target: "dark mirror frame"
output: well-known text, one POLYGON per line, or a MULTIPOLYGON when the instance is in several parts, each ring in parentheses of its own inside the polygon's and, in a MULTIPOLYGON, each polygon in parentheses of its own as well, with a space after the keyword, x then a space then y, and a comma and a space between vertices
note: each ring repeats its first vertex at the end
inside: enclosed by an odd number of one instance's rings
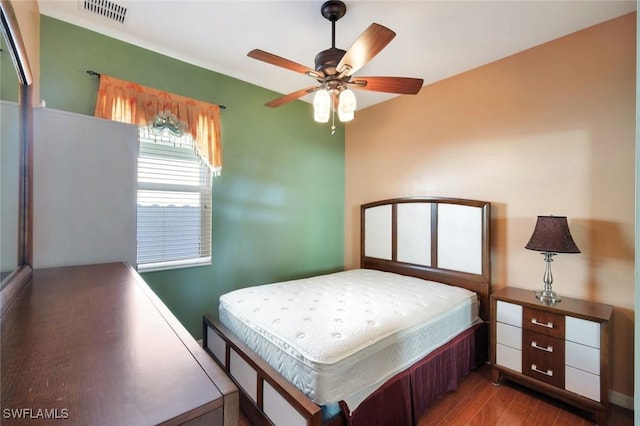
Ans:
POLYGON ((18 245, 17 250, 18 266, 16 270, 5 278, 0 285, 0 317, 4 314, 7 308, 31 278, 32 270, 32 178, 32 147, 33 111, 31 99, 33 79, 24 44, 12 5, 8 0, 0 0, 0 28, 6 41, 9 50, 18 76, 19 88, 19 133, 20 155, 19 180, 18 245))

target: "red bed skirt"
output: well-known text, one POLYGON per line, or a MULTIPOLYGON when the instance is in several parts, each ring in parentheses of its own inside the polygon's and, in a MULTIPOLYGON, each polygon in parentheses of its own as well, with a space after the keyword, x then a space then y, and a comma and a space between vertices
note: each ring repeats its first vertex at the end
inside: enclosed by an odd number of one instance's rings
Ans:
POLYGON ((401 426, 416 425, 420 417, 431 405, 448 392, 455 390, 463 378, 473 369, 487 360, 488 337, 486 324, 479 324, 462 333, 415 364, 390 379, 358 406, 350 417, 345 404, 341 404, 349 426, 401 426))

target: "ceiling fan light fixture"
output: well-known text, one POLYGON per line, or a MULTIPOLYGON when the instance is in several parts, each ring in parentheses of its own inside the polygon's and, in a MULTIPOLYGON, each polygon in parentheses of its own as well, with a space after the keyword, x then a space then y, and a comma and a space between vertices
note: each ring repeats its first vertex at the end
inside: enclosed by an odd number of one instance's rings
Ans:
POLYGON ((345 89, 340 92, 339 99, 338 114, 340 122, 346 122, 350 121, 354 119, 354 114, 357 106, 356 99, 355 95, 353 91, 349 89, 345 89))
POLYGON ((313 104, 314 108, 314 121, 321 123, 326 123, 329 121, 331 109, 331 97, 329 93, 325 88, 317 90, 315 95, 313 104))
POLYGON ((264 104, 269 107, 277 107, 315 92, 313 104, 314 110, 314 121, 326 124, 331 118, 333 134, 335 130, 335 116, 337 112, 340 121, 345 122, 353 120, 356 108, 356 99, 354 94, 348 87, 360 90, 398 94, 417 94, 422 86, 423 79, 404 77, 368 77, 352 78, 358 71, 386 47, 396 35, 393 31, 377 23, 373 23, 367 27, 346 51, 336 47, 335 36, 336 22, 344 16, 347 10, 343 0, 326 0, 321 8, 322 16, 331 22, 331 47, 316 54, 314 62, 314 69, 271 53, 258 49, 251 50, 247 55, 252 58, 293 71, 304 74, 317 80, 320 85, 305 88, 279 97, 264 104))

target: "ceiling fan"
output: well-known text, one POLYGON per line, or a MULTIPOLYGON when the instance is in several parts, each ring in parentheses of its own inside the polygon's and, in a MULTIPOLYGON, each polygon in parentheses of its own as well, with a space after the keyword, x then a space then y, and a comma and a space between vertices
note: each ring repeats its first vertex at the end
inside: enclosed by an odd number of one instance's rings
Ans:
POLYGON ((404 77, 355 77, 354 74, 380 52, 397 35, 393 31, 377 23, 372 23, 355 41, 347 51, 335 47, 335 23, 346 14, 346 5, 341 1, 325 1, 321 8, 321 15, 332 23, 332 47, 320 52, 315 56, 315 70, 303 65, 256 48, 248 53, 249 57, 315 78, 320 85, 304 88, 277 98, 264 104, 269 107, 277 107, 311 93, 317 92, 314 99, 314 117, 316 121, 327 122, 331 112, 338 111, 340 121, 348 121, 353 119, 356 106, 356 101, 352 89, 400 94, 417 94, 422 87, 423 79, 404 77))

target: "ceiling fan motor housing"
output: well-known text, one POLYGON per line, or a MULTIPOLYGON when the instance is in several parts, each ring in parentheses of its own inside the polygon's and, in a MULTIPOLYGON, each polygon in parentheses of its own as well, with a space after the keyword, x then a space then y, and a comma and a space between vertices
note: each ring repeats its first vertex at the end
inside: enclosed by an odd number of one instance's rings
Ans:
POLYGON ((337 74, 336 68, 343 56, 344 56, 347 51, 333 47, 322 51, 317 54, 315 58, 315 70, 324 73, 325 76, 329 76, 337 74))

